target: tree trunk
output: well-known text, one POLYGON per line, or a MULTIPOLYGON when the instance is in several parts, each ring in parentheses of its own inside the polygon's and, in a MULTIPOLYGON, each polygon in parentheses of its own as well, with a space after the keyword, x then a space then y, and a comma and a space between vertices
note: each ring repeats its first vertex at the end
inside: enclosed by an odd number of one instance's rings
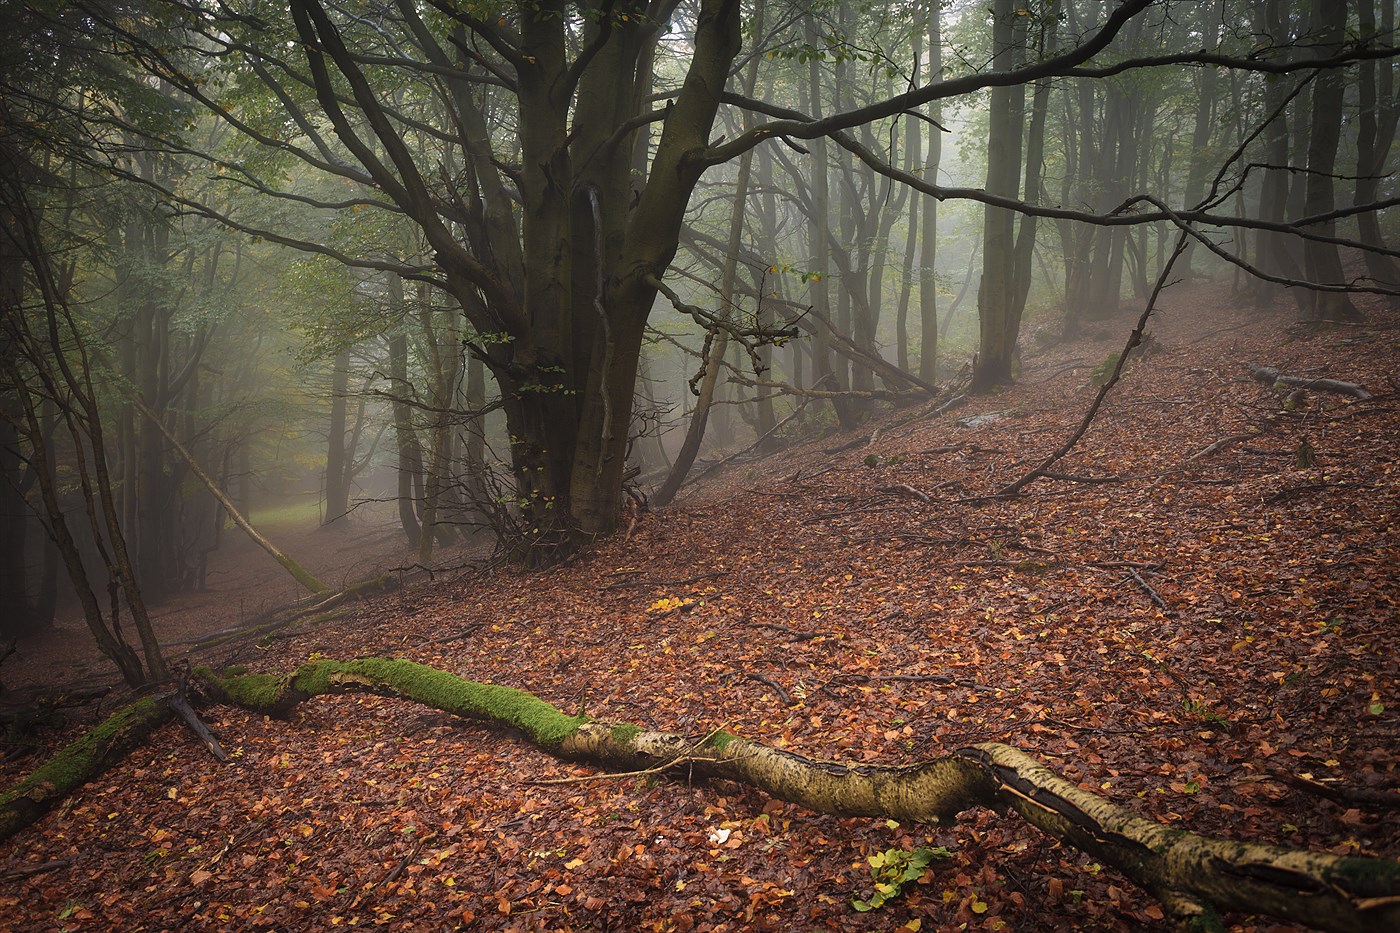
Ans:
MULTIPOLYGON (((919 263, 920 344, 918 375, 925 383, 936 384, 939 335, 936 268, 938 219, 938 199, 925 196, 922 200, 922 224, 919 263)), ((941 4, 930 4, 928 16, 929 50, 927 80, 939 80, 942 67, 941 4)), ((937 183, 942 151, 942 134, 936 127, 930 127, 924 162, 924 177, 932 183, 937 183)), ((929 116, 936 121, 942 120, 941 106, 935 102, 929 116)))
MULTIPOLYGON (((1359 115, 1357 141, 1357 176, 1353 204, 1362 206, 1376 201, 1400 115, 1400 109, 1395 98, 1394 67, 1390 60, 1370 59, 1359 64, 1359 115)), ((1363 253, 1369 274, 1375 283, 1391 288, 1400 287, 1400 265, 1394 257, 1385 253, 1368 250, 1363 253)), ((1376 211, 1363 211, 1357 215, 1358 231, 1361 242, 1378 250, 1386 249, 1376 211)), ((1357 0, 1360 36, 1363 41, 1374 40, 1377 35, 1375 16, 1375 0, 1357 0)), ((1382 5, 1381 35, 1389 38, 1393 34, 1395 14, 1394 3, 1385 1, 1382 5)))
POLYGON ((327 451, 324 486, 325 494, 325 510, 322 519, 322 526, 331 525, 345 518, 349 509, 350 481, 350 453, 347 449, 348 426, 347 404, 350 357, 350 347, 344 347, 334 357, 331 390, 331 404, 327 440, 327 451))
MULTIPOLYGON (((1014 309, 1016 270, 1014 212, 987 204, 984 208, 983 263, 978 299, 980 340, 969 391, 987 392, 1013 381, 1013 362, 1019 330, 1019 318, 1014 309)), ((1025 98, 1024 85, 994 87, 990 93, 987 186, 988 194, 1012 198, 1019 195, 1025 98)), ((1024 30, 1012 0, 996 0, 993 9, 993 68, 1001 72, 1016 66, 1024 30)))
MULTIPOLYGON (((1343 69, 1324 69, 1313 83, 1311 132, 1307 149, 1307 167, 1305 213, 1312 216, 1329 212, 1336 207, 1333 178, 1344 110, 1345 74, 1343 69)), ((1319 44, 1319 54, 1325 56, 1341 53, 1345 39, 1347 5, 1333 0, 1313 0, 1312 25, 1319 44)), ((1304 242, 1304 265, 1309 282, 1342 287, 1347 282, 1337 244, 1309 239, 1304 242)), ((1305 318, 1315 322, 1335 321, 1340 322, 1363 320, 1362 316, 1345 292, 1318 292, 1311 294, 1311 306, 1305 318)), ((1309 232, 1324 236, 1335 236, 1336 221, 1330 220, 1310 225, 1309 232)))

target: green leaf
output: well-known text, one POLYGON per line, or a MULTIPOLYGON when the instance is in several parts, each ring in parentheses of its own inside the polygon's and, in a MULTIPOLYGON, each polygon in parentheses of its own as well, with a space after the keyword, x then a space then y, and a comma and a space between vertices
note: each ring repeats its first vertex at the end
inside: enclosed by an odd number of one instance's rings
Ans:
POLYGON ((1378 716, 1382 714, 1385 708, 1383 703, 1376 702, 1369 705, 1367 709, 1371 715, 1378 716))

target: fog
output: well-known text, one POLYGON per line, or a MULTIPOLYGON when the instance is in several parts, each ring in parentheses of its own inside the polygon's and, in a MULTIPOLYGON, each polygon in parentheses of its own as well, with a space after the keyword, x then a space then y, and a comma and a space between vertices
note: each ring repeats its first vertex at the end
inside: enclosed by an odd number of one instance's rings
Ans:
POLYGON ((19 10, 4 41, 3 417, 0 421, 0 635, 27 639, 69 622, 133 685, 167 675, 156 619, 198 615, 208 631, 248 623, 369 578, 505 561, 550 566, 669 502, 707 468, 827 435, 840 445, 894 408, 934 407, 1017 383, 1026 360, 1066 339, 1104 335, 1103 364, 1155 310, 1160 288, 1205 283, 1288 324, 1355 320, 1352 292, 1396 293, 1393 143, 1396 125, 1392 4, 1287 1, 800 4, 705 1, 453 15, 405 4, 302 2, 275 19, 232 5, 157 3, 134 19, 115 6, 19 10))

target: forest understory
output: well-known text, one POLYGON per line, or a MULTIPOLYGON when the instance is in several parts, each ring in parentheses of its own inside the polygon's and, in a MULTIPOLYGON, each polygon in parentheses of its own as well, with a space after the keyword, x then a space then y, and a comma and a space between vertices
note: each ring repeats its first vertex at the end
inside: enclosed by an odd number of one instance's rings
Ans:
MULTIPOLYGON (((987 499, 1062 442, 1094 396, 1090 378, 1131 329, 1128 316, 1090 325, 1078 340, 1026 353, 1018 386, 935 413, 944 400, 881 413, 859 431, 815 436, 761 459, 731 463, 575 561, 545 572, 498 568, 410 584, 316 624, 194 651, 190 663, 283 672, 316 657, 395 656, 532 693, 566 712, 699 737, 721 730, 817 758, 887 765, 921 762, 984 741, 1018 746, 1079 786, 1175 829, 1336 854, 1400 858, 1400 620, 1397 557, 1400 313, 1362 299, 1367 323, 1314 330, 1292 325, 1291 300, 1264 310, 1233 301, 1220 284, 1168 289, 1151 326, 1153 352, 1133 363, 1076 449, 1018 498, 987 499), (1370 399, 1307 390, 1287 394, 1251 379, 1248 365, 1364 385, 1370 399)), ((723 930, 1118 930, 1168 927, 1162 904, 1114 871, 1013 817, 976 809, 948 828, 820 815, 731 782, 665 774, 613 775, 555 759, 516 735, 399 700, 345 695, 310 699, 285 722, 220 705, 203 713, 233 759, 219 765, 187 731, 174 724, 0 848, 0 914, 18 930, 300 929, 723 930), (925 847, 948 852, 873 911, 872 863, 925 847)), ((7 755, 0 772, 6 788, 125 699, 115 690, 85 721, 26 738, 32 753, 7 755)), ((1272 920, 1230 915, 1232 930, 1287 930, 1272 920)))

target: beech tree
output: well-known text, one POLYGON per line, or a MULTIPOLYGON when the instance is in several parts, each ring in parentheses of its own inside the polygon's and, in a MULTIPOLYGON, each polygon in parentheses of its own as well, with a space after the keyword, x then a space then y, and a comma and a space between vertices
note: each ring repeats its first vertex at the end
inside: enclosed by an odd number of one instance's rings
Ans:
MULTIPOLYGON (((344 256, 345 261, 430 283, 457 299, 473 331, 465 340, 499 386, 509 429, 516 504, 529 521, 523 557, 540 561, 615 527, 621 499, 628 429, 642 341, 655 303, 673 259, 692 192, 702 172, 776 137, 818 140, 943 98, 1070 70, 1103 49, 1124 25, 1151 8, 1149 0, 1124 2, 1072 48, 1024 67, 932 81, 891 97, 817 119, 796 115, 754 126, 731 139, 711 139, 722 100, 774 115, 727 90, 742 44, 739 1, 576 4, 553 0, 479 8, 402 2, 357 6, 295 0, 289 21, 260 4, 160 6, 159 30, 147 33, 96 8, 92 15, 121 40, 122 52, 236 128, 254 146, 233 163, 209 156, 233 182, 322 208, 388 210, 412 221, 430 252, 432 263, 344 256), (274 167, 293 159, 373 194, 333 201, 294 195, 280 187, 274 167)), ((213 211, 224 222, 300 248, 328 252, 319 242, 213 211)), ((715 313, 685 304, 683 311, 746 340, 756 336, 715 313)))
MULTIPOLYGON (((1052 77, 1086 82, 1150 68, 1192 66, 1274 74, 1322 72, 1393 54, 1374 34, 1355 44, 1332 41, 1309 56, 1161 48, 1095 58, 1123 34, 1149 35, 1162 10, 1150 0, 1064 6, 1068 28, 1055 37, 1060 5, 1000 9, 991 68, 912 79, 905 92, 828 109, 816 83, 798 84, 798 110, 731 89, 747 61, 766 52, 764 35, 746 49, 740 0, 575 3, 551 0, 481 5, 294 1, 288 18, 277 5, 243 2, 214 7, 171 0, 145 19, 121 18, 96 5, 89 12, 129 59, 238 131, 239 142, 211 152, 184 146, 224 181, 296 207, 393 213, 416 229, 415 248, 348 255, 312 234, 167 190, 174 202, 268 239, 431 287, 455 301, 467 323, 460 340, 493 377, 506 415, 514 508, 525 534, 517 556, 546 562, 616 527, 641 350, 655 306, 670 304, 708 330, 749 344, 775 335, 723 307, 700 308, 668 282, 701 174, 750 152, 808 140, 815 165, 837 149, 862 161, 862 196, 879 197, 872 178, 884 174, 937 199, 967 197, 989 206, 984 252, 984 343, 976 387, 1007 382, 1030 276, 1035 216, 1104 227, 1095 255, 1107 258, 1101 306, 1115 303, 1125 253, 1135 253, 1137 285, 1147 282, 1145 237, 1131 243, 1127 227, 1148 222, 1233 225, 1211 205, 1162 209, 1040 204, 1041 141, 1052 77), (984 189, 951 189, 878 151, 871 124, 994 88, 995 159, 984 189), (738 107, 762 118, 728 134, 716 127, 721 106, 738 107), (312 194, 288 185, 289 166, 320 173, 327 181, 312 194), (1037 81, 1030 107, 1007 108, 1037 81), (1011 211, 1025 218, 1014 237, 1011 211)), ((877 307, 881 283, 853 264, 842 292, 816 279, 807 324, 813 335, 813 381, 835 389, 844 422, 855 416, 840 367, 826 369, 832 347, 860 355, 878 369, 871 313, 846 335, 835 329, 846 301, 877 307)), ((845 216, 859 252, 889 241, 894 228, 841 203, 819 170, 810 183, 810 217, 845 216)), ((1129 196, 1150 122, 1137 115, 1138 128, 1115 143, 1115 190, 1129 196)), ((924 294, 922 385, 932 384, 932 293, 924 294)), ((823 229, 812 233, 812 259, 836 262, 823 229)), ((1151 206, 1170 204, 1170 194, 1141 192, 1151 206)), ((1309 242, 1326 241, 1325 228, 1311 224, 1309 242)), ((1295 233, 1286 223, 1264 223, 1264 229, 1295 233)), ((929 145, 925 162, 937 166, 937 148, 929 145)), ((927 229, 920 254, 932 259, 927 229)))

